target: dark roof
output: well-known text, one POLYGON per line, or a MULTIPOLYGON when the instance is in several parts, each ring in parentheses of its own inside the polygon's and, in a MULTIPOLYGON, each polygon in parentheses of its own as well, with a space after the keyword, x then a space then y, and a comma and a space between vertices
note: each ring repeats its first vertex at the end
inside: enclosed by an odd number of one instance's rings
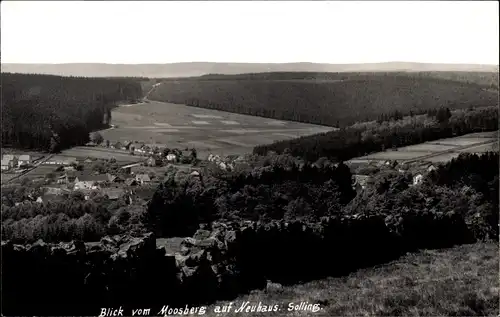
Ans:
POLYGON ((137 183, 137 181, 135 179, 131 178, 129 179, 128 179, 124 182, 128 185, 131 185, 137 183))

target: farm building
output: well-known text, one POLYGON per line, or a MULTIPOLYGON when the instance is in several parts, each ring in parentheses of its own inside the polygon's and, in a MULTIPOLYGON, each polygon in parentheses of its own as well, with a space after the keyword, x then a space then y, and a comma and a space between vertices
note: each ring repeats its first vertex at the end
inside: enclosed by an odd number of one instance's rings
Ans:
POLYGON ((142 185, 144 184, 148 184, 152 181, 151 180, 148 174, 138 174, 135 179, 138 183, 142 185))

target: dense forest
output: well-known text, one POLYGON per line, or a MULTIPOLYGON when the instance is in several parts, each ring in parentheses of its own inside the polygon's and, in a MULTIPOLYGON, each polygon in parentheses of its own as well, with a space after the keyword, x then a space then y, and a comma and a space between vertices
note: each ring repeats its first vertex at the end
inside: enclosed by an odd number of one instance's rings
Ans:
POLYGON ((324 156, 337 161, 347 160, 366 155, 373 152, 377 152, 396 147, 406 146, 469 133, 498 130, 498 108, 495 106, 452 111, 448 108, 429 109, 428 114, 411 116, 402 118, 400 113, 395 112, 387 117, 379 116, 378 121, 357 124, 344 129, 289 140, 279 141, 269 145, 262 145, 254 148, 254 154, 264 155, 269 151, 280 153, 288 150, 292 155, 302 157, 309 161, 314 161, 324 156), (400 120, 389 120, 395 118, 400 120))
POLYGON ((120 233, 137 234, 153 230, 158 237, 191 236, 201 224, 217 220, 227 221, 252 220, 264 223, 274 220, 317 222, 326 217, 350 214, 384 216, 396 229, 403 225, 398 215, 410 222, 416 216, 428 215, 432 219, 452 214, 466 220, 477 238, 498 237, 498 153, 487 153, 481 156, 464 154, 435 170, 419 185, 413 186, 413 175, 421 172, 411 169, 403 173, 391 167, 383 167, 379 173, 373 175, 369 187, 356 194, 352 187, 352 174, 347 166, 326 161, 320 166, 312 166, 289 154, 261 156, 249 156, 247 162, 239 165, 231 173, 209 165, 199 178, 172 169, 158 188, 148 206, 139 201, 129 206, 124 199, 109 201, 105 196, 97 195, 86 201, 78 191, 63 200, 43 203, 27 202, 15 205, 13 201, 22 199, 30 190, 24 187, 11 187, 4 195, 2 202, 2 240, 10 240, 22 243, 35 241, 40 238, 46 241, 60 241, 74 239, 94 242, 105 235, 120 233))
POLYGON ((2 146, 54 151, 73 145, 80 145, 88 142, 89 133, 107 126, 111 118, 111 109, 121 101, 134 101, 140 99, 143 94, 140 79, 64 77, 47 75, 35 75, 2 73, 2 98, 1 102, 2 118, 2 146))
POLYGON ((489 89, 494 89, 498 90, 499 84, 498 72, 468 72, 436 71, 422 71, 420 72, 360 72, 356 73, 350 72, 329 72, 325 73, 305 72, 279 72, 257 73, 231 75, 213 74, 209 74, 198 77, 169 79, 167 80, 197 80, 201 79, 208 80, 344 80, 367 79, 372 76, 406 76, 415 78, 438 79, 465 83, 479 87, 489 89))
POLYGON ((357 122, 374 120, 381 114, 399 111, 405 114, 416 113, 424 113, 430 108, 448 107, 452 109, 497 105, 498 93, 486 90, 491 84, 477 84, 471 79, 472 83, 461 81, 457 74, 455 81, 418 73, 369 73, 363 74, 337 73, 265 73, 263 74, 223 75, 209 75, 196 78, 166 80, 150 94, 149 99, 168 102, 185 104, 191 106, 292 121, 344 127, 357 122))

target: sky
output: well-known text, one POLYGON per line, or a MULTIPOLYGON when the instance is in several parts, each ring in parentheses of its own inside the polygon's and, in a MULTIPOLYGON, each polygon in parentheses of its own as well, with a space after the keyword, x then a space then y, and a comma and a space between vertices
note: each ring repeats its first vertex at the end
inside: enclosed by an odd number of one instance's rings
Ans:
POLYGON ((389 1, 385 2, 369 1, 294 1, 202 2, 146 1, 128 2, 106 1, 33 1, 1 1, 1 63, 116 63, 135 64, 203 61, 210 62, 239 62, 268 63, 309 62, 338 64, 386 62, 393 61, 439 63, 498 64, 499 54, 499 5, 497 1, 435 1, 389 1))

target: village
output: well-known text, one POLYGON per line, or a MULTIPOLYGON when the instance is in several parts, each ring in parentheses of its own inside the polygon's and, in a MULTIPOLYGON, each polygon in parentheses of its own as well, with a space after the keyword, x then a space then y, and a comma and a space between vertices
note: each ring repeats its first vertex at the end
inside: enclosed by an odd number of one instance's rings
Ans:
MULTIPOLYGON (((200 177, 201 171, 209 165, 224 170, 232 170, 237 163, 244 161, 243 157, 234 155, 223 157, 216 155, 210 155, 207 160, 198 160, 194 149, 170 149, 156 145, 148 145, 129 142, 120 143, 101 142, 101 145, 90 143, 85 146, 89 149, 88 157, 70 157, 58 154, 52 155, 4 154, 1 161, 2 185, 19 183, 25 187, 33 187, 33 194, 27 195, 29 201, 42 203, 49 201, 63 200, 73 193, 78 192, 82 194, 86 200, 97 195, 102 195, 113 201, 123 198, 128 204, 132 204, 134 196, 146 202, 150 200, 158 186, 170 172, 178 177, 182 175, 186 177, 200 177), (103 148, 120 151, 129 151, 130 155, 136 156, 139 161, 132 163, 117 160, 112 155, 108 158, 91 157, 92 149, 97 150, 103 148), (43 186, 31 185, 36 184, 43 186)), ((15 205, 23 203, 16 200, 15 205)))
MULTIPOLYGON (((117 200, 122 197, 131 205, 134 196, 149 202, 157 187, 168 173, 179 173, 193 177, 199 177, 203 169, 210 165, 222 170, 231 171, 237 164, 246 162, 245 156, 231 155, 226 157, 210 154, 207 160, 201 160, 197 158, 195 149, 170 149, 162 146, 128 142, 120 142, 112 143, 105 141, 98 144, 91 142, 85 145, 90 149, 104 148, 119 151, 128 151, 130 155, 136 156, 140 161, 133 163, 125 163, 117 161, 114 157, 105 159, 88 156, 84 158, 68 157, 60 155, 34 156, 27 154, 4 154, 1 163, 2 176, 23 175, 18 179, 26 186, 30 183, 42 182, 43 186, 37 194, 29 196, 32 201, 41 202, 66 199, 72 192, 81 192, 86 200, 98 194, 105 196, 110 200, 117 200)), ((433 163, 423 162, 416 162, 412 164, 399 163, 395 160, 375 161, 362 161, 352 160, 347 163, 353 174, 353 186, 357 193, 369 186, 373 180, 370 176, 377 173, 382 169, 389 169, 404 173, 411 169, 413 173, 413 186, 421 183, 426 173, 430 172, 436 168, 433 163)), ((326 163, 320 160, 311 166, 320 166, 326 163)))

